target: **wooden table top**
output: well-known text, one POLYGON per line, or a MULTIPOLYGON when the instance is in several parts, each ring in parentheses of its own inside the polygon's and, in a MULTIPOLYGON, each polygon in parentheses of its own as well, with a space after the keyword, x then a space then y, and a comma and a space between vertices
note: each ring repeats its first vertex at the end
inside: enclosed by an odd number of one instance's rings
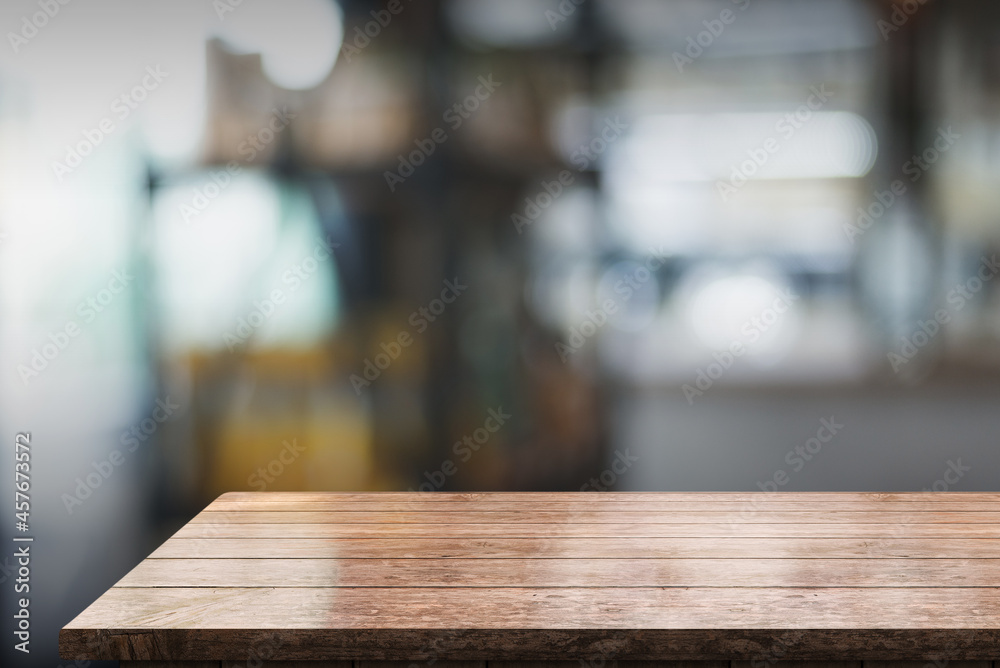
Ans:
POLYGON ((177 660, 245 660, 252 649, 266 643, 272 660, 360 659, 379 660, 546 660, 550 659, 749 660, 776 655, 784 659, 1000 659, 1000 494, 986 493, 248 493, 223 494, 64 628, 60 635, 60 652, 65 659, 177 660))

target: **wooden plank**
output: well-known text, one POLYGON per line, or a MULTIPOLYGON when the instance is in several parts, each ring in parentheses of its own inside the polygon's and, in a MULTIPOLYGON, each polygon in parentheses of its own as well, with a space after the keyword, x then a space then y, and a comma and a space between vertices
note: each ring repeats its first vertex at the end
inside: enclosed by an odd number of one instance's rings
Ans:
POLYGON ((427 668, 449 661, 473 661, 478 668, 501 662, 570 662, 596 668, 620 662, 620 668, 652 668, 631 662, 732 661, 785 668, 890 668, 859 665, 859 661, 990 661, 1000 654, 1000 494, 767 494, 763 493, 367 494, 238 493, 222 496, 62 630, 59 644, 64 658, 261 663, 292 661, 358 661, 349 668, 393 668, 366 662, 406 661, 404 668, 427 668))
MULTIPOLYGON (((120 661, 120 668, 221 668, 220 661, 120 661)), ((240 667, 245 668, 245 666, 240 667)))
POLYGON ((892 502, 966 502, 987 505, 1000 503, 1000 492, 906 492, 892 493, 870 492, 608 492, 479 492, 471 493, 449 492, 260 492, 241 491, 224 493, 217 501, 251 501, 262 504, 277 503, 292 501, 299 502, 363 501, 381 503, 396 501, 449 502, 489 501, 520 502, 532 504, 574 501, 583 501, 603 504, 609 501, 653 502, 688 501, 698 502, 721 501, 745 503, 763 499, 780 499, 812 504, 842 500, 847 501, 892 502))
POLYGON ((931 662, 929 665, 927 661, 864 661, 863 668, 945 668, 946 662, 947 668, 992 668, 990 661, 970 661, 953 660, 945 662, 931 662))
POLYGON ((696 629, 799 628, 822 629, 951 629, 980 628, 1000 631, 1000 588, 882 588, 877 595, 859 588, 510 588, 472 589, 460 587, 432 588, 130 588, 113 587, 65 627, 69 629, 104 628, 186 628, 208 625, 216 629, 254 628, 347 629, 552 629, 696 629))
POLYGON ((770 654, 761 656, 751 661, 732 661, 730 668, 863 668, 863 661, 790 661, 776 659, 782 649, 779 645, 770 654))
POLYGON ((915 538, 1000 538, 1000 525, 977 524, 746 524, 736 522, 729 524, 522 524, 376 524, 212 524, 190 523, 176 533, 174 537, 193 538, 228 537, 233 538, 336 538, 397 537, 418 538, 422 537, 459 538, 536 537, 721 537, 730 536, 743 537, 890 538, 904 536, 915 538))
POLYGON ((204 511, 190 521, 195 524, 234 523, 262 524, 266 523, 289 524, 410 524, 417 523, 446 525, 455 524, 525 523, 540 524, 564 523, 579 524, 730 524, 736 522, 743 524, 881 524, 891 523, 906 524, 1000 524, 1000 512, 892 512, 862 512, 848 511, 833 513, 826 511, 761 511, 744 516, 732 511, 612 511, 598 510, 572 512, 540 510, 530 512, 469 510, 465 512, 354 511, 245 511, 224 513, 204 511))
POLYGON ((246 659, 235 661, 222 661, 220 668, 355 668, 354 662, 349 660, 333 661, 311 661, 261 660, 252 654, 246 659))
MULTIPOLYGON (((730 668, 730 661, 619 661, 615 659, 613 654, 601 654, 584 661, 488 661, 488 668, 633 668, 730 668)), ((756 668, 765 668, 761 665, 756 668)), ((861 668, 859 663, 857 668, 861 668)))
POLYGON ((159 559, 143 561, 119 582, 116 587, 443 587, 448 586, 482 588, 505 587, 804 587, 1000 587, 1000 559, 857 559, 606 559, 600 560, 578 559, 482 559, 459 563, 452 559, 299 559, 279 564, 271 559, 159 559))
MULTIPOLYGON (((439 661, 433 660, 423 664, 417 664, 407 661, 381 661, 363 660, 355 662, 355 668, 430 668, 431 665, 435 668, 487 668, 487 661, 439 661)), ((574 668, 580 668, 578 663, 574 668)), ((496 662, 489 662, 493 666, 496 662)))
POLYGON ((869 558, 962 559, 995 558, 1000 554, 1000 539, 939 538, 935 539, 894 538, 874 539, 850 538, 749 538, 727 537, 659 538, 413 538, 170 538, 148 558, 234 558, 277 559, 354 558, 431 559, 548 559, 685 558, 810 559, 869 558))
POLYGON ((275 659, 346 658, 417 659, 417 648, 432 646, 438 659, 481 659, 501 655, 506 659, 573 659, 593 656, 595 642, 606 642, 615 631, 623 631, 619 659, 709 659, 726 657, 750 660, 780 637, 793 637, 785 658, 845 660, 854 657, 877 658, 939 656, 969 659, 987 658, 1000 652, 1000 598, 999 589, 885 588, 875 596, 864 589, 687 588, 481 589, 448 588, 428 589, 384 589, 276 588, 231 589, 163 588, 137 589, 112 588, 61 631, 60 640, 64 658, 161 658, 164 651, 181 651, 191 660, 237 651, 266 632, 281 637, 280 653, 275 659))
MULTIPOLYGON (((577 630, 555 629, 543 634, 536 630, 511 630, 501 633, 493 630, 473 629, 441 631, 399 629, 383 630, 345 630, 283 629, 276 632, 292 660, 322 661, 331 654, 412 662, 426 662, 428 666, 447 657, 472 657, 482 660, 501 654, 508 660, 571 660, 585 668, 601 668, 601 656, 615 656, 611 666, 638 668, 638 662, 670 663, 676 661, 704 662, 704 657, 733 657, 754 662, 771 655, 778 642, 788 660, 845 660, 845 631, 818 630, 719 629, 707 641, 705 630, 658 630, 611 634, 606 630, 577 630), (409 646, 404 653, 395 648, 409 646)), ((918 657, 935 663, 923 668, 938 668, 945 662, 959 658, 984 656, 981 642, 996 643, 997 633, 930 629, 923 631, 858 631, 849 635, 850 655, 881 659, 894 656, 918 657)), ((177 629, 163 628, 149 631, 100 632, 93 635, 100 641, 99 655, 119 657, 153 648, 195 657, 216 654, 238 643, 253 643, 260 630, 177 629)), ((78 632, 64 629, 59 635, 62 658, 86 657, 74 653, 78 646, 78 632)), ((757 668, 771 668, 764 661, 757 668)))
MULTIPOLYGON (((494 499, 469 500, 449 496, 446 501, 402 500, 374 499, 310 501, 285 499, 239 500, 217 499, 205 508, 206 512, 283 511, 396 512, 422 512, 459 513, 472 511, 491 512, 522 512, 526 502, 494 499)), ((761 493, 742 501, 706 500, 666 500, 632 501, 625 499, 605 499, 606 494, 590 493, 574 500, 558 499, 544 503, 544 510, 578 512, 598 509, 606 511, 715 511, 740 512, 749 516, 756 512, 816 510, 819 502, 777 493, 761 493)), ((913 500, 875 501, 864 499, 845 498, 822 500, 822 507, 826 510, 865 512, 997 512, 997 501, 982 502, 939 500, 913 500)))

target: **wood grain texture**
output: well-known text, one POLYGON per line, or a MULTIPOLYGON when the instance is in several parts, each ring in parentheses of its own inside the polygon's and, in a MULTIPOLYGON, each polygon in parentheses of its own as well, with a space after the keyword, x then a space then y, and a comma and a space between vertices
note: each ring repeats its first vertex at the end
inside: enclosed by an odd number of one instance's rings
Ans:
POLYGON ((226 492, 212 503, 248 501, 258 505, 280 503, 365 503, 381 505, 392 502, 454 504, 493 502, 536 504, 587 502, 603 504, 610 501, 648 503, 664 503, 691 502, 701 504, 713 502, 729 502, 761 504, 775 502, 826 504, 834 501, 862 503, 950 503, 987 505, 1000 503, 1000 492, 902 492, 894 493, 872 492, 786 492, 780 493, 736 492, 502 492, 445 493, 437 492, 249 492, 226 492))
MULTIPOLYGON (((578 661, 488 661, 488 668, 730 668, 730 661, 658 661, 654 662, 642 661, 617 661, 612 655, 604 659, 596 659, 582 664, 578 661)), ((857 668, 861 668, 860 661, 857 668)))
MULTIPOLYGON (((927 661, 865 661, 863 668, 936 668, 943 667, 944 662, 930 662, 930 666, 927 661)), ((992 661, 958 661, 947 661, 947 668, 991 668, 992 661)))
POLYGON ((196 627, 210 625, 215 629, 244 627, 320 629, 435 629, 598 628, 607 630, 630 629, 854 628, 861 619, 866 629, 955 629, 980 628, 1000 631, 1000 591, 996 588, 884 588, 876 592, 858 588, 619 588, 599 587, 577 588, 381 588, 375 591, 368 588, 185 588, 179 587, 133 588, 113 587, 65 628, 90 628, 105 623, 110 628, 196 627))
MULTIPOLYGON (((356 662, 350 661, 305 661, 263 660, 255 657, 251 657, 241 661, 222 661, 219 668, 357 668, 356 662)), ((447 668, 445 665, 439 668, 447 668)), ((135 668, 142 668, 140 665, 135 668)))
MULTIPOLYGON (((762 495, 758 498, 739 498, 731 500, 632 500, 610 497, 612 492, 600 493, 590 492, 567 500, 557 499, 543 504, 547 510, 556 511, 618 510, 623 511, 647 510, 656 511, 737 511, 749 514, 756 510, 815 511, 818 507, 841 511, 870 512, 902 511, 911 512, 994 512, 999 501, 976 501, 983 508, 970 507, 970 501, 937 500, 902 500, 878 501, 862 498, 790 499, 788 493, 762 495)), ((369 500, 348 501, 343 499, 319 501, 293 500, 281 496, 270 500, 228 499, 221 497, 204 508, 207 512, 271 511, 277 512, 300 511, 387 512, 507 512, 523 510, 530 502, 487 499, 436 501, 386 499, 376 502, 369 500)))
POLYGON ((620 587, 927 587, 929 582, 948 587, 1000 587, 1000 559, 620 559, 480 559, 461 562, 451 559, 301 559, 285 569, 274 569, 270 559, 147 559, 117 583, 118 587, 464 587, 620 587))
MULTIPOLYGON (((905 655, 912 660, 941 661, 990 656, 1000 638, 996 630, 975 632, 938 628, 845 630, 841 629, 634 629, 619 633, 606 629, 403 629, 304 629, 288 628, 272 632, 280 636, 283 660, 329 660, 330 655, 349 658, 397 660, 413 662, 437 660, 447 657, 492 661, 497 655, 509 660, 573 660, 596 664, 609 654, 634 660, 717 660, 733 657, 763 662, 773 659, 776 643, 781 643, 782 656, 806 660, 826 660, 847 655, 886 660, 905 655)), ((126 656, 156 660, 166 654, 196 658, 224 654, 241 661, 241 648, 256 641, 261 632, 253 628, 215 629, 205 625, 194 628, 96 630, 82 631, 65 628, 60 634, 61 653, 71 655, 82 647, 103 657, 126 656), (82 638, 86 636, 96 641, 92 650, 82 638)))
MULTIPOLYGON (((480 494, 230 493, 216 500, 62 630, 59 649, 65 659, 117 659, 131 661, 209 661, 219 668, 247 665, 305 668, 414 668, 405 662, 424 661, 416 668, 542 668, 603 666, 614 662, 625 668, 945 668, 927 661, 991 661, 1000 655, 1000 494, 708 493, 486 493, 480 494), (874 665, 873 661, 919 661, 919 666, 874 665)), ((986 662, 948 668, 991 668, 986 662)))
POLYGON ((1000 524, 862 524, 818 523, 808 524, 764 523, 744 524, 736 521, 732 523, 707 524, 627 523, 617 524, 508 523, 452 524, 416 523, 408 524, 255 524, 238 522, 219 524, 189 523, 176 533, 175 537, 192 538, 224 537, 235 538, 316 538, 427 537, 444 538, 455 537, 478 538, 515 537, 643 538, 702 537, 765 537, 769 538, 822 537, 844 538, 857 537, 884 538, 904 536, 915 538, 987 538, 1000 539, 1000 524))
POLYGON ((431 665, 435 668, 487 668, 487 661, 438 661, 434 660, 420 664, 413 664, 403 661, 380 661, 363 660, 354 662, 354 668, 430 668, 431 665))
MULTIPOLYGON (((923 511, 919 512, 900 511, 882 512, 781 510, 747 512, 745 518, 730 511, 659 510, 654 513, 649 510, 584 510, 562 511, 539 510, 530 512, 531 523, 546 525, 557 523, 580 525, 585 524, 731 524, 735 520, 742 524, 886 524, 890 518, 893 524, 1000 524, 1000 512, 923 511)), ((261 524, 434 524, 439 525, 524 523, 524 511, 491 511, 471 510, 467 512, 403 511, 357 511, 328 510, 324 511, 244 511, 224 513, 209 511, 202 512, 190 521, 194 524, 236 523, 261 524)))
POLYGON ((795 661, 779 660, 773 659, 769 661, 765 659, 763 666, 760 661, 732 661, 729 668, 863 668, 863 661, 795 661))
MULTIPOLYGON (((936 668, 945 662, 903 661, 769 661, 765 659, 760 661, 618 661, 611 658, 582 663, 570 661, 443 661, 431 660, 421 664, 404 661, 258 661, 252 658, 245 661, 120 661, 120 668, 390 668, 494 668, 582 668, 603 668, 607 666, 614 668, 936 668)), ((949 661, 946 665, 950 668, 995 668, 996 662, 984 661, 949 661)))
MULTIPOLYGON (((570 661, 430 661, 420 664, 404 661, 257 661, 253 659, 245 661, 120 661, 121 668, 420 668, 434 666, 438 668, 581 668, 603 668, 607 666, 614 668, 936 668, 938 663, 914 661, 764 661, 759 662, 741 661, 620 661, 609 659, 583 663, 570 661)), ((946 664, 951 668, 991 668, 996 662, 984 661, 951 661, 946 664)))
POLYGON ((220 661, 121 661, 119 668, 221 668, 220 661))
MULTIPOLYGON (((899 495, 837 494, 739 493, 694 495, 674 492, 666 499, 641 493, 584 493, 561 493, 559 497, 545 500, 544 510, 566 512, 606 511, 679 512, 737 512, 744 519, 765 511, 804 511, 831 510, 875 513, 890 512, 997 512, 1000 507, 1000 495, 988 494, 963 495, 949 492, 949 498, 930 498, 922 493, 903 497, 899 495)), ((509 496, 454 494, 384 494, 384 498, 374 501, 368 496, 355 495, 332 497, 306 493, 275 492, 271 493, 236 493, 224 495, 207 506, 205 512, 269 511, 274 512, 328 511, 353 512, 428 512, 451 513, 487 512, 520 512, 532 504, 533 493, 519 493, 526 498, 511 501, 509 496)))
POLYGON ((270 559, 363 558, 426 559, 544 559, 555 558, 570 559, 743 558, 754 559, 868 558, 959 559, 992 558, 1000 557, 1000 539, 824 538, 803 538, 789 539, 725 537, 645 538, 430 538, 303 538, 292 540, 281 538, 171 538, 151 554, 149 558, 266 558, 270 559))

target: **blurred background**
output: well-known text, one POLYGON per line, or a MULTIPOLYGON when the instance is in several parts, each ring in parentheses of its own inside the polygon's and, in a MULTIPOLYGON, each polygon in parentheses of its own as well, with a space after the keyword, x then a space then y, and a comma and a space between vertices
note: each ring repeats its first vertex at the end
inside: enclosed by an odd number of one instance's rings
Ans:
MULTIPOLYGON (((218 494, 232 490, 1000 490, 1000 262, 1000 7, 983 0, 880 2, 873 0, 232 0, 159 2, 16 0, 0 8, 6 42, 0 53, 0 419, 10 449, 0 468, 12 481, 15 433, 32 433, 33 652, 25 657, 5 642, 3 665, 59 666, 56 631, 218 494)), ((12 562, 6 547, 0 572, 5 611, 13 610, 12 562)), ((14 520, 0 530, 9 546, 14 520)))

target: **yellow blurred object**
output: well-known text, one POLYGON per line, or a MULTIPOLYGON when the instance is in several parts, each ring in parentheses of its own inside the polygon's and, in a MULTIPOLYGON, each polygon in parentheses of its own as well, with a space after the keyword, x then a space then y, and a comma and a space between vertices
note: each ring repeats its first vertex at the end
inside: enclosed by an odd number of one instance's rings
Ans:
POLYGON ((210 495, 235 490, 264 491, 304 491, 365 489, 371 477, 373 467, 370 429, 364 416, 336 401, 318 402, 315 409, 306 414, 275 417, 243 413, 223 423, 217 440, 210 482, 210 495))
POLYGON ((366 404, 343 383, 331 386, 324 378, 331 365, 329 357, 323 351, 273 352, 248 355, 241 362, 241 380, 231 392, 231 396, 209 435, 205 494, 211 496, 233 490, 266 491, 296 490, 307 491, 367 489, 373 478, 373 442, 370 416, 366 404))

